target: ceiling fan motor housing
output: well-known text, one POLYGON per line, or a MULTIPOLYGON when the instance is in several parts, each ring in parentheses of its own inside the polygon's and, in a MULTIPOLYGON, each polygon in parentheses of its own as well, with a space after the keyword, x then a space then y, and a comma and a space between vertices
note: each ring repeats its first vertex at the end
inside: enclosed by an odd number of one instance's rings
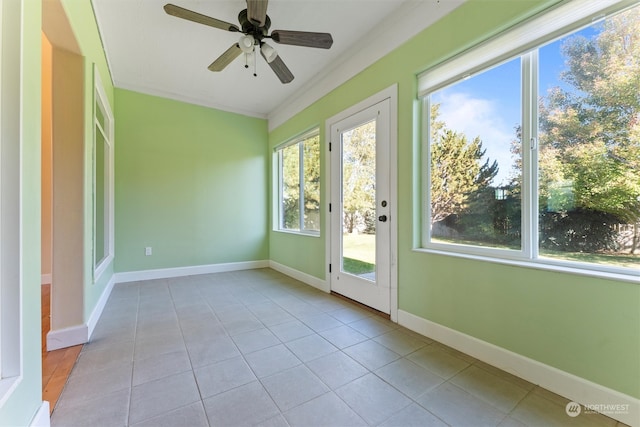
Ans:
POLYGON ((260 41, 267 36, 271 23, 271 21, 268 15, 266 17, 264 26, 260 27, 256 25, 248 19, 247 9, 243 9, 239 14, 238 19, 242 29, 242 33, 248 35, 252 35, 256 40, 260 41))

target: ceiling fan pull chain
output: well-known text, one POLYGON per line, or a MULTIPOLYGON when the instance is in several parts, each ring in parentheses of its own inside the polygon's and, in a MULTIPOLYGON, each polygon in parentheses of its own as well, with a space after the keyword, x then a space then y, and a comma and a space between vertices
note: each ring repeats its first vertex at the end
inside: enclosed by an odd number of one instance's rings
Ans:
POLYGON ((254 55, 254 74, 253 72, 254 77, 257 77, 257 55, 254 47, 254 50, 252 54, 254 55))

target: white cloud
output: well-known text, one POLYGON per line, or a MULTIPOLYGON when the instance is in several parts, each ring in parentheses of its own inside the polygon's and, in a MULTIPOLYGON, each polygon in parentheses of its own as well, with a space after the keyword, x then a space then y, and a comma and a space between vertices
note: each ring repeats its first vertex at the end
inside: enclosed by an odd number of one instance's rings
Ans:
POLYGON ((513 116, 514 112, 501 113, 501 108, 496 101, 474 97, 466 93, 442 91, 433 99, 436 103, 440 103, 440 117, 446 124, 448 128, 466 134, 468 141, 479 136, 486 151, 486 155, 492 160, 498 160, 499 171, 493 183, 497 185, 506 183, 513 163, 510 148, 511 142, 515 135, 514 127, 515 123, 507 123, 504 116, 508 115, 513 116))

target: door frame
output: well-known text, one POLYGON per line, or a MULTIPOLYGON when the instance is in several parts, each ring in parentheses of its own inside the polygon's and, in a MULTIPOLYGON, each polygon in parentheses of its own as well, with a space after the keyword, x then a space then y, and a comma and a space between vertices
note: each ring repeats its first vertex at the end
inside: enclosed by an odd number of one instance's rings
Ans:
MULTIPOLYGON (((325 139, 329 142, 325 144, 324 151, 325 164, 323 172, 327 178, 325 187, 330 188, 332 172, 331 165, 331 154, 328 148, 331 142, 331 128, 334 124, 387 99, 389 100, 389 198, 389 207, 390 233, 389 239, 390 271, 389 285, 390 291, 390 317, 393 322, 397 322, 398 314, 398 288, 397 265, 397 246, 398 224, 397 205, 398 201, 397 192, 397 171, 398 167, 397 160, 398 119, 397 83, 336 114, 325 121, 325 139)), ((331 274, 328 269, 331 262, 332 233, 331 214, 325 215, 325 257, 326 261, 325 274, 329 291, 331 288, 331 274)), ((325 205, 329 213, 330 192, 325 191, 328 201, 325 205)))

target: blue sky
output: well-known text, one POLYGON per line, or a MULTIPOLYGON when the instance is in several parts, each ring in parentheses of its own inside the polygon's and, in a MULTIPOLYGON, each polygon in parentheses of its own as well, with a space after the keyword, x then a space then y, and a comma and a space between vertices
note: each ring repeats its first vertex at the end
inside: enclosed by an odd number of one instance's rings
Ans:
MULTIPOLYGON (((432 94, 431 102, 440 103, 441 118, 446 122, 449 128, 465 133, 468 139, 480 136, 487 155, 492 160, 498 160, 499 172, 492 184, 498 186, 507 183, 513 162, 509 149, 511 141, 515 138, 515 127, 521 123, 521 85, 520 72, 521 62, 519 57, 491 69, 432 94)), ((565 68, 560 48, 566 37, 542 47, 539 51, 539 95, 545 95, 550 88, 557 86, 569 88, 557 78, 565 68)), ((592 38, 598 31, 593 27, 589 27, 577 33, 592 38)))

